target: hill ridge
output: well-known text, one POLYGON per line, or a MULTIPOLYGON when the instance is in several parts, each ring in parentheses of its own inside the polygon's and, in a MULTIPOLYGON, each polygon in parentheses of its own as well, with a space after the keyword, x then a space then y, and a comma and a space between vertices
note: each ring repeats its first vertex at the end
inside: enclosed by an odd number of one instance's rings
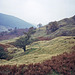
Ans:
POLYGON ((0 25, 4 26, 8 29, 9 28, 13 28, 17 27, 18 28, 28 28, 33 26, 33 25, 17 17, 13 16, 0 13, 0 25))

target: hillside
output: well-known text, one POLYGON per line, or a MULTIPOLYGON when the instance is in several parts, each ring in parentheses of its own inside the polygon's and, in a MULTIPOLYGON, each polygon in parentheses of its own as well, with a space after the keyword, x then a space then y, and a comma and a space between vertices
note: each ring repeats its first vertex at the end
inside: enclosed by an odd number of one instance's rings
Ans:
MULTIPOLYGON (((50 22, 50 23, 48 23, 47 25, 41 27, 36 29, 36 32, 33 34, 31 38, 40 38, 41 37, 41 38, 49 38, 49 39, 52 39, 59 36, 75 36, 75 16, 72 17, 71 18, 66 18, 59 21, 50 22), (54 29, 52 30, 52 29, 54 29)), ((7 28, 4 26, 3 25, 0 25, 0 29, 2 29, 0 31, 4 31, 4 30, 7 31, 7 28)), ((7 35, 4 36, 3 37, 1 37, 1 41, 2 39, 7 39, 8 37, 7 35), (6 38, 5 37, 6 37, 6 38)), ((16 25, 15 26, 14 25, 11 25, 15 27, 16 25)), ((24 30, 24 27, 23 27, 24 30)), ((11 35, 14 36, 14 35, 11 35)), ((14 19, 16 21, 15 19, 14 19)), ((15 34, 17 34, 15 33, 15 34)), ((3 21, 4 21, 4 20, 3 21)), ((8 26, 8 25, 7 25, 8 26)), ((18 26, 18 25, 17 25, 18 26)), ((20 26, 20 25, 19 25, 20 26)), ((22 27, 22 26, 21 26, 22 27)), ((9 28, 9 27, 8 27, 9 28)), ((19 33, 20 33, 20 32, 19 33)), ((10 36, 10 35, 9 35, 10 36)))
POLYGON ((75 36, 75 16, 74 16, 70 18, 61 19, 63 20, 51 22, 44 26, 40 27, 40 31, 39 28, 37 29, 35 34, 32 36, 33 38, 38 37, 48 37, 52 39, 53 38, 60 36, 75 36), (53 32, 52 30, 53 28, 53 32), (57 28, 57 29, 56 30, 56 28, 57 28))
MULTIPOLYGON (((0 40, 4 40, 2 41, 0 41, 0 72, 1 75, 3 74, 3 75, 7 74, 8 75, 14 75, 12 74, 19 75, 50 75, 75 75, 75 44, 75 16, 72 16, 74 17, 64 19, 59 21, 50 22, 48 25, 40 27, 40 28, 35 29, 35 30, 36 32, 32 34, 30 40, 31 40, 31 44, 30 42, 28 46, 27 44, 26 45, 23 43, 27 43, 28 43, 29 39, 27 42, 25 42, 25 39, 29 38, 27 37, 24 38, 24 40, 22 39, 21 39, 22 41, 18 42, 17 45, 20 44, 20 49, 19 46, 14 45, 16 40, 20 38, 20 37, 24 37, 23 34, 23 32, 27 32, 29 31, 26 27, 26 31, 25 29, 18 29, 10 30, 10 32, 2 32, 7 34, 0 35, 0 40), (26 47, 26 49, 24 52, 23 47, 26 47), (9 39, 10 40, 5 40, 5 39, 9 39), (18 36, 15 38, 13 37, 18 36)), ((30 28, 31 32, 30 30, 31 33, 34 29, 30 28)), ((30 35, 31 34, 27 35, 30 36, 30 35)))
POLYGON ((75 37, 71 36, 70 37, 66 36, 64 37, 65 36, 59 37, 58 37, 52 40, 48 41, 41 41, 35 42, 29 45, 27 45, 27 51, 25 52, 24 53, 23 49, 14 47, 14 46, 8 44, 11 42, 15 41, 15 39, 11 40, 13 39, 9 40, 8 40, 0 42, 0 44, 6 45, 10 47, 7 48, 9 53, 10 53, 11 57, 12 56, 14 57, 10 60, 9 61, 5 60, 0 60, 0 65, 9 64, 11 65, 16 64, 18 65, 23 64, 27 64, 34 63, 43 62, 45 60, 49 59, 53 56, 56 56, 65 52, 69 52, 67 53, 74 51, 75 50, 74 46, 75 48, 75 37))
POLYGON ((4 30, 5 32, 5 27, 7 29, 12 28, 16 28, 14 27, 21 28, 28 28, 33 26, 33 25, 23 20, 13 16, 0 13, 0 32, 2 30, 3 31, 4 30), (2 26, 3 26, 3 27, 2 28, 2 26))
POLYGON ((25 31, 26 33, 28 30, 28 28, 24 28, 26 29, 13 29, 15 30, 8 29, 11 31, 7 32, 8 31, 2 32, 0 34, 0 42, 2 40, 6 40, 15 38, 16 37, 23 36, 25 31))
POLYGON ((0 75, 75 75, 75 62, 74 64, 75 60, 75 52, 67 53, 66 52, 57 56, 53 56, 51 59, 47 60, 42 63, 30 64, 29 65, 23 64, 18 66, 16 65, 11 65, 13 66, 9 65, 0 65, 0 75))

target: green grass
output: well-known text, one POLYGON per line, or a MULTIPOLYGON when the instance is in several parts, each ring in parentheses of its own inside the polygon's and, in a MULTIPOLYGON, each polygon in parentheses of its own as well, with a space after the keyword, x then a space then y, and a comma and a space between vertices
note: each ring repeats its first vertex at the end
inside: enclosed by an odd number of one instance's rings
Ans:
POLYGON ((41 41, 35 42, 27 47, 30 48, 34 48, 34 47, 39 48, 35 51, 30 53, 32 54, 34 53, 41 54, 60 54, 66 51, 67 52, 69 52, 72 46, 73 46, 75 42, 75 39, 71 38, 73 37, 69 37, 70 38, 72 39, 67 39, 65 38, 69 38, 67 37, 58 37, 54 39, 49 41, 41 41), (71 43, 68 42, 74 42, 74 43, 69 44, 71 43))
POLYGON ((33 34, 31 38, 35 38, 40 37, 47 36, 46 33, 46 27, 44 26, 40 28, 40 31, 39 28, 37 28, 35 33, 33 34))
MULTIPOLYGON (((70 24, 66 24, 66 25, 62 27, 61 27, 54 32, 50 32, 49 36, 48 34, 47 36, 46 30, 46 26, 41 27, 39 32, 39 29, 36 30, 36 34, 35 32, 33 36, 32 34, 32 38, 43 37, 47 37, 54 38, 62 35, 63 32, 66 32, 66 36, 69 35, 70 36, 75 35, 75 25, 70 24)), ((58 25, 60 26, 60 25, 64 25, 65 24, 64 22, 60 21, 62 22, 58 25), (63 24, 63 23, 64 23, 64 24, 63 24)))
POLYGON ((25 54, 28 54, 32 52, 33 54, 33 51, 37 50, 37 48, 32 48, 27 50, 26 49, 25 54))
MULTIPOLYGON (((27 46, 27 51, 25 52, 24 53, 23 49, 14 47, 12 46, 8 48, 8 50, 11 56, 12 54, 13 57, 14 58, 8 61, 4 60, 0 60, 0 65, 8 64, 12 65, 17 64, 17 65, 24 64, 36 63, 40 62, 40 63, 44 61, 44 60, 51 59, 52 56, 56 56, 65 52, 70 52, 74 50, 72 48, 75 44, 75 38, 74 40, 75 37, 73 36, 74 37, 70 36, 61 36, 63 37, 58 37, 49 41, 41 41, 33 42, 32 44, 28 45, 27 46)), ((5 43, 4 42, 0 42, 0 43, 4 43, 4 44, 7 43, 9 43, 9 41, 7 42, 5 40, 5 43)))

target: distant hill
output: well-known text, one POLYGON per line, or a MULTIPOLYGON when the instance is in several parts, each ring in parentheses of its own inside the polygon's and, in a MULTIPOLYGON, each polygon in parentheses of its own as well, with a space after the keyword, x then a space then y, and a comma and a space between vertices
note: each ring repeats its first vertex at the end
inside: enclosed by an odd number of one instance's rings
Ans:
POLYGON ((36 37, 34 38, 39 37, 45 37, 54 38, 60 36, 75 36, 75 16, 72 17, 63 19, 59 21, 49 22, 47 25, 40 27, 40 31, 39 29, 39 27, 36 32, 32 37, 36 37))
POLYGON ((4 14, 0 13, 0 31, 2 31, 6 29, 7 30, 9 28, 16 28, 14 27, 21 28, 28 28, 33 26, 33 25, 23 20, 16 17, 4 14))

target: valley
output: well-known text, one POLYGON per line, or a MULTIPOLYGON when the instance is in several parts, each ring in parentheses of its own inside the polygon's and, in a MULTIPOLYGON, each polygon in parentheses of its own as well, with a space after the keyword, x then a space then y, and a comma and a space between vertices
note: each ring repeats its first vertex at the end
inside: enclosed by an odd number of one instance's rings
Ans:
POLYGON ((0 74, 3 75, 45 75, 74 75, 75 73, 75 68, 74 70, 75 64, 75 46, 75 16, 73 16, 73 17, 65 19, 58 21, 51 22, 48 24, 44 26, 36 28, 32 27, 24 29, 15 29, 9 32, 5 33, 1 32, 0 39, 0 74), (25 46, 25 51, 24 49, 25 46))

